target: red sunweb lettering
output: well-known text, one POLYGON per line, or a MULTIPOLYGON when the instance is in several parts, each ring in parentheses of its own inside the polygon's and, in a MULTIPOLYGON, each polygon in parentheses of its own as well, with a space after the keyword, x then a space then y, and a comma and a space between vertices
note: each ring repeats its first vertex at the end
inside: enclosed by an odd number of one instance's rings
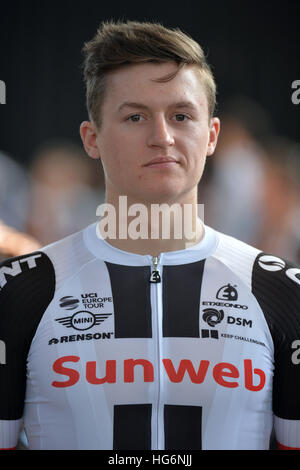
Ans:
POLYGON ((225 362, 217 364, 216 365, 213 370, 213 376, 216 382, 221 385, 225 387, 234 388, 239 386, 237 385, 239 385, 237 381, 232 381, 224 380, 224 377, 238 378, 239 376, 239 372, 237 368, 233 365, 229 363, 223 363, 225 362))
POLYGON ((261 369, 255 368, 253 369, 254 374, 258 375, 259 379, 259 383, 256 385, 253 384, 252 362, 252 361, 248 359, 246 359, 245 361, 244 359, 245 379, 245 385, 246 389, 253 391, 258 391, 262 389, 264 387, 266 379, 265 374, 261 369))
POLYGON ((106 383, 104 382, 111 383, 115 383, 116 381, 116 361, 114 360, 107 360, 106 363, 106 373, 105 377, 101 378, 96 377, 96 361, 93 361, 87 362, 86 367, 86 377, 87 381, 91 384, 95 384, 96 385, 106 383))
POLYGON ((152 364, 150 361, 142 359, 132 360, 134 359, 126 359, 128 360, 124 360, 124 382, 134 382, 134 366, 139 365, 143 366, 144 372, 144 382, 153 382, 154 380, 154 369, 152 364))
MULTIPOLYGON (((243 384, 235 379, 241 378, 239 369, 232 364, 227 362, 221 362, 216 364, 212 367, 209 360, 200 360, 198 370, 196 370, 191 360, 182 358, 176 371, 171 359, 167 358, 162 360, 168 379, 174 383, 181 383, 185 378, 190 380, 192 384, 202 384, 207 377, 209 369, 216 383, 221 386, 229 388, 235 388, 243 384)), ((130 383, 142 381, 149 382, 154 382, 154 367, 150 360, 142 359, 134 359, 130 358, 123 361, 124 383, 130 383), (136 366, 142 367, 142 373, 135 377, 135 370, 136 366)), ((86 372, 85 377, 88 383, 93 385, 112 384, 116 383, 117 379, 117 360, 105 360, 105 374, 102 378, 97 376, 97 365, 96 361, 90 361, 86 362, 86 372)), ((55 361, 53 365, 53 369, 56 374, 67 376, 69 379, 60 381, 56 380, 52 382, 52 386, 59 388, 74 386, 80 379, 80 373, 75 369, 63 365, 69 362, 80 362, 80 356, 63 356, 55 361)), ((255 392, 262 390, 265 386, 266 376, 263 369, 253 368, 251 359, 244 359, 244 385, 247 390, 255 392)), ((98 369, 103 371, 102 367, 98 369)))
POLYGON ((205 360, 201 360, 197 374, 191 361, 184 359, 180 361, 179 367, 177 373, 174 367, 171 359, 162 359, 163 363, 167 373, 169 377, 172 382, 178 383, 182 381, 185 373, 187 371, 190 378, 193 383, 199 384, 203 382, 206 376, 207 370, 209 365, 209 361, 205 360))
POLYGON ((65 362, 78 362, 81 358, 77 356, 65 356, 61 358, 60 358, 55 361, 53 365, 53 369, 56 373, 69 376, 69 380, 61 382, 55 381, 51 382, 54 387, 66 387, 74 385, 79 379, 80 375, 76 370, 69 368, 64 367, 63 364, 65 362))

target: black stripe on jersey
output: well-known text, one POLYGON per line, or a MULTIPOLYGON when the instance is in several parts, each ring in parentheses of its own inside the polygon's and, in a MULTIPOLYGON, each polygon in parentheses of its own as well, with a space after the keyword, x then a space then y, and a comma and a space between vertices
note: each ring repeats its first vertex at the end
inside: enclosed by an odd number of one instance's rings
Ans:
POLYGON ((151 426, 152 404, 137 404, 135 405, 114 405, 114 424, 113 449, 120 450, 151 450, 151 426))
POLYGON ((200 298, 201 289, 205 260, 184 265, 168 266, 164 266, 163 271, 163 337, 195 337, 199 338, 199 320, 200 298))
POLYGON ((165 440, 165 450, 201 450, 202 446, 202 434, 201 430, 202 416, 202 407, 196 406, 166 405, 164 406, 165 440))
POLYGON ((23 411, 26 381, 26 365, 27 357, 32 340, 43 314, 54 296, 55 286, 55 274, 53 266, 48 256, 41 252, 36 252, 8 259, 0 263, 0 340, 4 342, 6 351, 5 363, 0 364, 0 419, 7 420, 13 420, 22 418, 23 411))
POLYGON ((295 340, 300 340, 300 287, 299 283, 288 276, 290 268, 298 270, 296 266, 284 260, 273 257, 269 262, 267 258, 260 258, 266 256, 265 253, 260 253, 257 257, 254 263, 252 275, 252 291, 258 302, 264 314, 272 336, 274 344, 274 350, 275 368, 273 382, 273 411, 278 417, 288 419, 300 419, 300 400, 299 396, 300 384, 300 365, 293 362, 292 357, 294 350, 291 346, 295 340), (273 271, 269 269, 278 269, 273 271))
POLYGON ((115 338, 152 338, 152 333, 151 310, 150 295, 150 285, 149 281, 150 275, 150 267, 137 267, 118 265, 112 263, 106 262, 110 278, 114 305, 115 325, 115 338))

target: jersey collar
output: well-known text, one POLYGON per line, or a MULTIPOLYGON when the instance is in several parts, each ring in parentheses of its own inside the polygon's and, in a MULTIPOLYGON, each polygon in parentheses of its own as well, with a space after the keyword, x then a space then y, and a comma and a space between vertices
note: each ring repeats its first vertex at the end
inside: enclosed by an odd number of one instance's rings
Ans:
MULTIPOLYGON (((96 257, 112 263, 133 266, 152 265, 152 255, 141 255, 121 250, 113 246, 103 239, 98 228, 98 221, 83 229, 83 238, 86 246, 91 253, 96 257)), ((160 263, 164 265, 176 265, 192 263, 208 257, 214 253, 217 247, 219 239, 217 232, 210 227, 204 225, 204 236, 200 242, 186 249, 182 250, 160 253, 160 263)))

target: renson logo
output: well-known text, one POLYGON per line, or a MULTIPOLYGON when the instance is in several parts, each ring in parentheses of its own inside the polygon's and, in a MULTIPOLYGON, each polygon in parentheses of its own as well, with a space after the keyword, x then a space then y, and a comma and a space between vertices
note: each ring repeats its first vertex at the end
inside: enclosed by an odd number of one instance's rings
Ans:
MULTIPOLYGON (((264 371, 257 368, 253 368, 251 359, 247 359, 243 360, 244 368, 241 381, 235 380, 241 377, 239 369, 231 363, 221 362, 213 366, 208 360, 201 360, 197 371, 195 369, 192 361, 188 359, 182 359, 176 371, 171 359, 162 359, 163 365, 166 373, 170 381, 174 383, 179 383, 183 381, 184 376, 189 377, 192 384, 202 384, 206 379, 208 372, 212 375, 216 383, 224 387, 231 388, 239 387, 243 381, 246 389, 252 391, 258 391, 262 390, 265 384, 266 378, 264 371)), ((73 386, 79 381, 80 377, 78 370, 65 366, 65 363, 78 363, 81 357, 75 356, 64 356, 56 360, 53 365, 53 370, 58 374, 67 376, 68 380, 60 381, 56 380, 52 382, 52 387, 63 388, 73 386)), ((118 362, 118 367, 123 368, 123 375, 124 383, 130 383, 135 382, 135 367, 142 367, 143 371, 143 378, 144 382, 154 382, 154 366, 149 360, 128 358, 124 360, 121 366, 118 362)), ((85 367, 85 378, 88 383, 95 385, 100 385, 106 383, 111 384, 116 383, 117 360, 106 360, 105 376, 100 378, 96 373, 97 365, 96 361, 87 361, 85 367)))

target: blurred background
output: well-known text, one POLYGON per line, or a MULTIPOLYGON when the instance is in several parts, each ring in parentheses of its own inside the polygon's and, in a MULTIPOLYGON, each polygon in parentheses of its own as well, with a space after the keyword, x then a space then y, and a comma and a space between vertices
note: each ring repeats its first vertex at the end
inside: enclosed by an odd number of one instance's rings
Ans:
POLYGON ((87 116, 81 65, 83 44, 93 36, 101 20, 112 19, 155 20, 169 27, 178 27, 200 42, 212 67, 218 87, 218 106, 216 115, 221 118, 221 131, 217 152, 208 159, 205 172, 199 187, 199 202, 205 203, 205 223, 270 253, 300 263, 300 139, 299 135, 300 107, 292 102, 292 81, 300 80, 299 23, 300 1, 271 2, 197 1, 174 2, 169 0, 145 2, 89 1, 84 4, 68 0, 54 1, 15 1, 0 4, 0 79, 6 83, 6 104, 0 105, 0 254, 4 258, 32 251, 78 230, 96 220, 96 207, 104 201, 104 179, 100 162, 89 159, 82 147, 79 135, 79 125, 87 116))
MULTIPOLYGON (((27 253, 72 233, 95 221, 97 206, 104 201, 104 179, 100 162, 89 159, 82 147, 79 135, 79 125, 87 116, 85 105, 85 91, 82 76, 82 49, 84 42, 91 39, 101 21, 111 19, 158 21, 168 27, 178 27, 198 41, 204 49, 215 76, 218 89, 218 105, 216 114, 221 118, 221 132, 217 151, 208 160, 203 178, 199 185, 199 202, 205 204, 205 223, 268 252, 300 264, 300 105, 292 102, 292 83, 300 78, 300 35, 299 30, 300 0, 275 2, 218 0, 206 3, 198 0, 135 2, 90 0, 84 3, 67 0, 53 1, 14 0, 0 3, 0 79, 6 84, 6 104, 0 104, 0 259, 27 253)), ((27 449, 26 438, 22 432, 18 448, 27 449)), ((273 439, 270 448, 277 448, 273 439)))

